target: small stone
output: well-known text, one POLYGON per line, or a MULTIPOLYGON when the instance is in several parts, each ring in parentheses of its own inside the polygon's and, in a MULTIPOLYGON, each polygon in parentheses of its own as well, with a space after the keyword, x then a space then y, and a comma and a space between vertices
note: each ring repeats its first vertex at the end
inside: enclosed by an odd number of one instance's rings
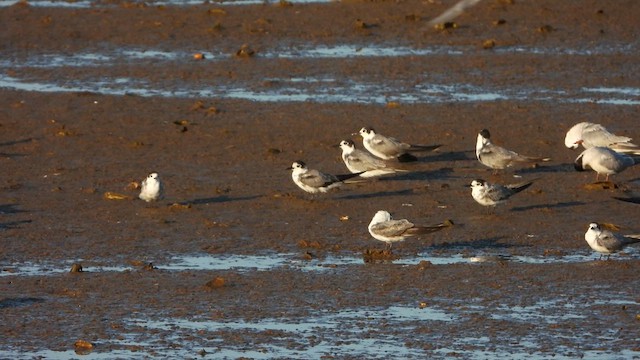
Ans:
POLYGON ((226 282, 224 278, 220 277, 216 277, 205 284, 206 287, 212 289, 221 288, 225 286, 226 284, 226 282))
POLYGON ((83 270, 82 265, 78 263, 74 263, 71 268, 70 272, 74 273, 77 272, 83 272, 83 270))

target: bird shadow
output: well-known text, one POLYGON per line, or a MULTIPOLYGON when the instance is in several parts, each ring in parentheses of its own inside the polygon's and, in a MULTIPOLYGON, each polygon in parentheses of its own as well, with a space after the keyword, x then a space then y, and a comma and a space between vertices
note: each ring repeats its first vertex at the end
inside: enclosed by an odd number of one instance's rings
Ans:
POLYGON ((586 203, 578 201, 574 201, 570 202, 560 202, 553 204, 542 204, 525 206, 517 207, 512 208, 511 211, 519 212, 536 209, 554 208, 566 208, 570 207, 586 205, 586 203))
POLYGON ((402 181, 425 180, 431 180, 450 177, 448 176, 453 172, 453 168, 448 167, 435 170, 427 170, 411 171, 404 173, 400 173, 393 176, 379 178, 380 181, 402 181))
POLYGON ((627 198, 617 197, 612 197, 615 199, 620 201, 632 203, 636 204, 640 204, 640 197, 631 197, 627 198))
POLYGON ((428 155, 422 156, 418 158, 418 162, 424 162, 428 163, 431 162, 454 161, 476 160, 475 155, 471 156, 467 154, 474 153, 473 151, 455 151, 449 152, 437 153, 437 155, 428 155))
POLYGON ((1 205, 0 206, 0 214, 14 214, 26 212, 28 211, 22 210, 17 208, 18 205, 14 204, 3 204, 1 205))
POLYGON ((17 298, 7 298, 0 300, 0 309, 9 308, 21 307, 28 306, 33 304, 40 303, 46 301, 42 298, 32 297, 21 297, 17 298))
POLYGON ((337 197, 334 199, 348 200, 361 199, 374 198, 390 196, 403 195, 408 195, 413 193, 413 189, 403 189, 405 190, 390 191, 378 192, 374 193, 362 194, 358 194, 348 195, 337 197))
POLYGON ((527 168, 518 169, 517 172, 519 174, 525 174, 548 173, 571 172, 575 172, 574 163, 562 163, 564 164, 545 165, 539 164, 538 166, 527 168))
POLYGON ((19 228, 19 225, 30 223, 33 221, 31 220, 21 220, 19 221, 14 221, 10 222, 0 223, 0 229, 14 229, 19 228))
POLYGON ((178 203, 181 205, 186 205, 184 206, 193 205, 197 205, 221 203, 231 202, 238 201, 244 201, 251 200, 262 197, 262 195, 257 195, 241 197, 230 197, 226 195, 220 195, 222 196, 203 198, 199 198, 178 203))
POLYGON ((33 139, 31 138, 26 138, 26 139, 11 141, 0 143, 0 147, 16 145, 16 144, 27 143, 33 141, 33 139))

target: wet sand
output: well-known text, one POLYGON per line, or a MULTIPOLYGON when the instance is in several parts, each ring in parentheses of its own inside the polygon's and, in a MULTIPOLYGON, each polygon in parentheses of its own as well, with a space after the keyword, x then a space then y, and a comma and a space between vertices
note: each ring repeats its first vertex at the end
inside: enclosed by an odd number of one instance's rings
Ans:
POLYGON ((456 30, 436 31, 425 23, 451 3, 348 1, 316 4, 155 6, 115 1, 88 8, 55 8, 18 5, 0 8, 2 69, 0 158, 2 165, 0 216, 0 314, 0 358, 74 357, 78 339, 94 344, 87 357, 297 358, 404 358, 587 357, 640 357, 638 276, 640 252, 636 247, 600 262, 583 239, 590 221, 616 223, 623 233, 638 233, 639 205, 612 200, 638 193, 640 172, 635 167, 613 177, 616 189, 588 189, 596 174, 572 169, 577 152, 563 147, 564 133, 578 121, 596 122, 639 141, 637 7, 634 2, 485 1, 458 19, 456 30), (436 152, 425 154, 406 174, 347 186, 326 195, 311 197, 295 187, 286 168, 296 159, 329 173, 347 173, 336 145, 365 125, 412 143, 445 144, 436 152), (380 209, 425 226, 453 219, 453 228, 393 245, 394 261, 364 263, 363 252, 385 248, 366 232, 371 217, 380 209), (494 174, 475 160, 475 137, 481 128, 490 128, 494 142, 523 154, 552 157, 552 161, 533 168, 519 168, 494 174), (122 49, 179 53, 184 59, 118 59, 107 65, 23 66, 48 54, 115 54, 122 49), (476 177, 503 184, 536 178, 534 185, 491 213, 472 200, 468 184, 476 177), (278 52, 338 46, 342 43, 369 49, 398 46, 417 50, 436 49, 435 54, 395 56, 279 57, 278 52), (166 200, 149 204, 136 199, 138 191, 130 186, 154 170, 160 174, 166 186, 166 200), (245 43, 256 52, 250 57, 233 56, 245 43), (234 87, 254 91, 246 99, 232 96, 234 87), (196 88, 192 94, 169 96, 158 93, 196 88), (105 200, 107 191, 131 197, 124 200, 105 200), (191 55, 200 52, 222 56, 196 61, 191 55), (71 90, 50 90, 29 84, 54 84, 71 90), (68 273, 72 263, 81 263, 85 272, 68 273), (201 265, 183 264, 187 257, 200 257, 201 265), (484 41, 495 39, 495 48, 483 50, 484 41), (358 85, 372 85, 371 99, 358 85), (208 88, 217 89, 210 97, 200 95, 208 88), (296 90, 314 96, 293 98, 296 90), (145 91, 128 93, 129 86, 145 91))

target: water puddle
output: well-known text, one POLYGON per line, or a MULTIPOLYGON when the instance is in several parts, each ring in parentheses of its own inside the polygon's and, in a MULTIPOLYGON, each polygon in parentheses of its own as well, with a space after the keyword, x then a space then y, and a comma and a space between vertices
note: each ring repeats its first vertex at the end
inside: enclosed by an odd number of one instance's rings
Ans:
MULTIPOLYGON (((365 266, 362 255, 351 255, 339 254, 307 260, 303 258, 301 254, 287 253, 270 253, 261 255, 231 255, 227 254, 203 255, 177 255, 167 260, 152 263, 158 270, 171 271, 210 271, 233 270, 242 272, 253 271, 270 271, 276 269, 294 269, 298 271, 320 271, 341 270, 351 266, 365 266)), ((594 261, 599 257, 594 254, 572 254, 561 256, 534 256, 490 254, 477 254, 472 256, 456 252, 433 254, 425 252, 415 256, 403 257, 390 261, 378 262, 382 265, 414 266, 424 262, 429 262, 434 265, 473 264, 510 262, 514 263, 535 264, 574 263, 594 261)), ((73 263, 81 263, 84 271, 89 273, 134 271, 141 270, 142 266, 123 265, 107 260, 99 260, 85 261, 81 260, 66 260, 58 262, 28 262, 0 264, 0 277, 7 276, 51 276, 69 272, 73 263)))

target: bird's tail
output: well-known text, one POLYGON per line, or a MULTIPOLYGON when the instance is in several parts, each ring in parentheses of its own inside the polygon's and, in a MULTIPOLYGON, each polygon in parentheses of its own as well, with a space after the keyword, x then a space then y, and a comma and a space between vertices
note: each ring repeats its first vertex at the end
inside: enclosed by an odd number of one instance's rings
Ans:
POLYGON ((454 225, 453 221, 452 221, 448 219, 442 223, 430 226, 417 226, 407 230, 407 233, 411 235, 426 234, 435 232, 446 228, 451 227, 454 225))
POLYGON ((538 179, 535 179, 515 184, 506 186, 511 189, 516 193, 520 192, 526 189, 530 186, 531 186, 534 181, 538 179))
POLYGON ((609 148, 619 153, 621 153, 626 154, 631 156, 636 155, 640 155, 640 146, 630 143, 615 143, 610 145, 609 144, 609 148))
MULTIPOLYGON (((360 175, 365 172, 356 172, 358 173, 345 174, 335 175, 335 176, 340 182, 349 183, 356 182, 360 182, 358 181, 347 181, 350 179, 360 176, 360 175)), ((364 180, 359 180, 362 181, 364 180)))

